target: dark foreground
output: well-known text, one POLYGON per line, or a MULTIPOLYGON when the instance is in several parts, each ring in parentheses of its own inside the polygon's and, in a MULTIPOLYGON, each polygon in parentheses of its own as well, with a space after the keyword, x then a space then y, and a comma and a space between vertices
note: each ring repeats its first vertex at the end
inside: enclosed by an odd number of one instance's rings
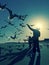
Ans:
MULTIPOLYGON (((28 54, 29 49, 28 48, 28 44, 17 44, 15 43, 9 44, 5 43, 7 44, 0 44, 0 65, 21 65, 19 64, 24 65, 48 65, 49 63, 49 45, 44 45, 42 42, 40 45, 40 51, 41 51, 39 56, 37 52, 35 54, 34 53, 32 57, 30 57, 31 52, 29 53, 28 54)), ((32 51, 32 50, 31 49, 31 51, 32 51)))

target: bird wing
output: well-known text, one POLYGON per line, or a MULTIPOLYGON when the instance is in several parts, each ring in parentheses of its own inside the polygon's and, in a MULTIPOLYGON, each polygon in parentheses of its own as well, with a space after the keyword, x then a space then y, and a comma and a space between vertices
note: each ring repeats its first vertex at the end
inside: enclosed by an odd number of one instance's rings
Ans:
POLYGON ((12 13, 12 10, 11 10, 8 8, 6 8, 8 11, 11 17, 12 13))
POLYGON ((7 4, 2 5, 5 7, 7 4))
POLYGON ((3 8, 6 8, 4 7, 8 4, 6 4, 2 5, 3 8))
POLYGON ((16 37, 16 35, 12 36, 9 36, 13 39, 17 38, 16 37))
POLYGON ((20 16, 16 14, 12 15, 15 17, 19 17, 20 16))

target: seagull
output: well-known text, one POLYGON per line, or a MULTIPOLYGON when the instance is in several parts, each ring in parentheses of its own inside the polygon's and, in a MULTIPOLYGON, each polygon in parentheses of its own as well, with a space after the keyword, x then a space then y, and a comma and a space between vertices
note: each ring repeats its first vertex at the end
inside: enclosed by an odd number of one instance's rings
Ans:
POLYGON ((14 26, 14 24, 9 21, 8 24, 12 26, 14 26))
POLYGON ((25 27, 25 25, 21 23, 19 24, 21 27, 25 27))
POLYGON ((6 28, 7 26, 6 24, 4 27, 3 25, 0 29, 6 28))
POLYGON ((9 36, 13 39, 17 38, 16 37, 16 35, 12 36, 9 36))
POLYGON ((17 32, 23 31, 21 29, 17 28, 15 28, 19 31, 17 32))
POLYGON ((10 36, 10 38, 15 39, 16 39, 16 31, 14 36, 10 36))
POLYGON ((9 15, 9 19, 13 19, 14 17, 18 17, 18 15, 14 14, 13 13, 11 9, 10 11, 10 9, 6 7, 7 12, 8 10, 10 17, 9 15))
POLYGON ((17 34, 20 35, 24 33, 22 31, 17 34))
POLYGON ((29 26, 33 26, 35 25, 31 25, 29 26))
POLYGON ((5 9, 6 8, 6 4, 2 5, 0 3, 0 9, 5 9))
POLYGON ((25 18, 29 15, 20 15, 17 17, 23 21, 25 20, 25 18))
POLYGON ((27 39, 23 39, 24 42, 29 41, 27 39))
POLYGON ((9 13, 9 15, 10 15, 8 19, 10 19, 10 20, 16 17, 19 19, 23 20, 24 21, 27 15, 22 15, 24 16, 15 14, 13 14, 11 9, 10 11, 10 9, 6 7, 6 9, 9 13))
POLYGON ((12 24, 11 21, 7 21, 5 20, 9 25, 14 26, 13 22, 12 24))

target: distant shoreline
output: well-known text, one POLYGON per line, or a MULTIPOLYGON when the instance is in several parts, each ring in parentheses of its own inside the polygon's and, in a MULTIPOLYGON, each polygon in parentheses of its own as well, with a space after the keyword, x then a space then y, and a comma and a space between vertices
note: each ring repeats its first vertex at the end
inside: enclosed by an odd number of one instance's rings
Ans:
MULTIPOLYGON (((28 42, 2 42, 4 43, 0 43, 1 44, 28 44, 28 42)), ((39 41, 39 43, 49 43, 49 41, 47 41, 41 40, 43 41, 39 41)))

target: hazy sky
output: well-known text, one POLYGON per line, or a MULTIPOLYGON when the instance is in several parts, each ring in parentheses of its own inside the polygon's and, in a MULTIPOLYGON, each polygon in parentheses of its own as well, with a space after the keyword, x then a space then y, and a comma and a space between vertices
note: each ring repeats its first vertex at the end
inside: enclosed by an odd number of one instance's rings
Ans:
MULTIPOLYGON (((4 37, 0 37, 0 42, 7 42, 10 36, 13 35, 14 35, 15 31, 17 33, 16 36, 19 37, 15 40, 10 39, 9 41, 23 41, 21 40, 28 38, 25 36, 27 36, 31 35, 32 37, 32 34, 30 33, 32 33, 28 28, 27 26, 23 28, 20 26, 19 25, 20 23, 24 23, 25 26, 27 23, 31 25, 33 24, 36 25, 32 28, 40 28, 40 30, 41 34, 40 39, 49 38, 49 29, 48 31, 49 27, 49 0, 0 0, 1 5, 2 4, 5 4, 6 2, 7 6, 6 7, 10 8, 13 12, 14 13, 23 15, 27 14, 28 15, 25 20, 26 21, 22 21, 17 18, 14 18, 12 22, 13 24, 14 22, 15 26, 23 31, 23 34, 18 35, 18 33, 19 33, 17 29, 9 25, 7 28, 1 30, 0 28, 0 32, 1 34, 0 35, 3 34, 1 35, 5 34, 5 36, 4 37)), ((4 21, 7 20, 8 22, 8 18, 9 14, 7 10, 0 10, 0 27, 6 25, 4 24, 8 24, 4 21)))

